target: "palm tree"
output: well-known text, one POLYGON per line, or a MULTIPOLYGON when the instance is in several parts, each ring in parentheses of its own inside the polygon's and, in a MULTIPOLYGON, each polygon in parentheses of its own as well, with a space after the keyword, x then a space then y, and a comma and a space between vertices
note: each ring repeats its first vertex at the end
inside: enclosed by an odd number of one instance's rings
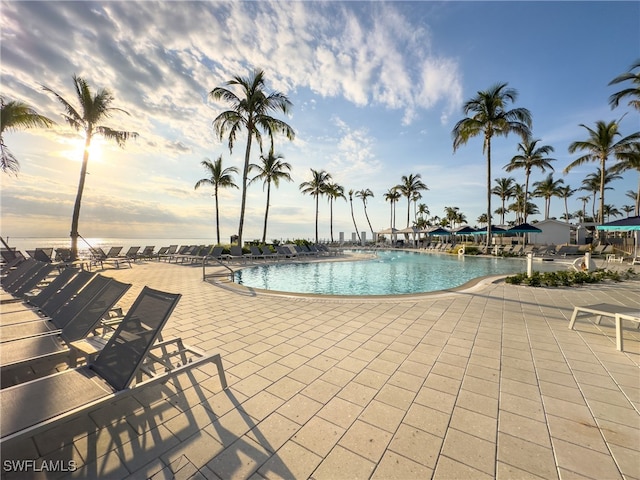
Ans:
POLYGON ((411 199, 414 204, 414 224, 417 217, 417 202, 422 198, 422 194, 420 192, 417 191, 413 192, 412 197, 411 199))
POLYGON ((266 133, 271 141, 271 149, 273 149, 274 134, 279 132, 285 135, 289 140, 293 140, 295 136, 293 129, 285 122, 271 116, 270 112, 279 111, 286 115, 292 105, 287 96, 279 92, 265 93, 265 85, 264 72, 256 69, 249 77, 234 76, 232 80, 226 81, 225 86, 237 86, 241 90, 240 97, 226 87, 216 87, 209 94, 210 98, 216 101, 224 99, 230 106, 230 110, 223 111, 212 122, 217 135, 221 141, 228 131, 228 145, 231 153, 238 134, 242 129, 246 129, 247 139, 242 177, 242 195, 238 234, 238 243, 242 245, 244 219, 248 176, 252 143, 254 136, 262 151, 262 134, 266 133))
POLYGON ((607 203, 604 207, 603 212, 608 222, 610 218, 610 216, 612 216, 616 217, 622 215, 620 211, 614 206, 607 203))
POLYGON ((487 224, 488 220, 487 219, 487 215, 486 213, 482 213, 476 220, 476 221, 481 227, 483 224, 487 224))
MULTIPOLYGON (((586 217, 586 203, 590 200, 590 196, 583 196, 578 198, 578 200, 582 202, 582 214, 580 215, 581 221, 582 222, 584 222, 584 218, 586 217)), ((583 190, 583 188, 581 188, 577 190, 583 190)))
POLYGON ((625 193, 626 196, 634 201, 635 206, 635 210, 636 216, 640 215, 640 188, 638 192, 634 192, 630 190, 625 193))
POLYGON ((414 193, 424 190, 428 190, 428 187, 422 182, 420 174, 411 174, 407 176, 403 175, 401 178, 401 184, 395 187, 402 195, 407 197, 408 202, 407 217, 407 227, 409 227, 410 219, 410 206, 414 193))
POLYGON ((391 187, 384 195, 385 201, 389 201, 391 205, 391 214, 390 227, 395 229, 395 205, 400 198, 401 194, 396 187, 391 187))
POLYGON ((558 188, 558 196, 564 200, 565 212, 565 217, 567 224, 570 218, 573 218, 569 215, 568 206, 568 200, 577 190, 573 189, 568 185, 558 188))
POLYGON ((370 197, 374 197, 373 193, 370 189, 366 188, 368 189, 363 189, 356 192, 355 191, 355 196, 361 199, 363 202, 365 216, 369 225, 373 237, 374 233, 369 219, 366 206, 367 204, 367 198, 370 197))
MULTIPOLYGON (((598 167, 595 172, 587 175, 583 180, 581 190, 592 192, 593 197, 592 210, 592 216, 595 222, 597 220, 595 207, 597 194, 600 190, 600 184, 602 175, 600 167, 598 167)), ((613 188, 605 186, 612 181, 622 178, 620 174, 616 174, 609 169, 604 175, 605 190, 610 190, 613 188)))
POLYGON ((452 226, 454 229, 455 227, 455 223, 458 215, 459 207, 449 207, 445 206, 444 209, 445 213, 445 217, 452 226))
POLYGON ((18 161, 5 144, 3 135, 5 131, 9 131, 41 127, 46 128, 51 127, 55 122, 48 118, 39 114, 31 107, 25 103, 18 101, 10 101, 5 103, 5 98, 0 96, 0 169, 5 173, 12 173, 17 174, 20 166, 18 161))
POLYGON ((616 137, 621 136, 618 122, 614 120, 608 123, 602 121, 598 121, 594 130, 583 124, 579 124, 586 129, 588 133, 587 140, 573 142, 568 146, 569 153, 574 153, 577 151, 586 151, 587 153, 581 156, 569 164, 564 170, 565 174, 575 167, 583 164, 587 162, 596 161, 600 162, 601 175, 600 184, 600 220, 601 224, 603 220, 602 214, 604 207, 604 198, 606 162, 611 154, 622 161, 629 152, 634 141, 640 140, 640 132, 637 132, 621 139, 616 142, 616 137))
POLYGON ((425 204, 419 204, 418 207, 417 212, 417 216, 418 214, 419 218, 424 218, 425 215, 429 215, 430 213, 428 206, 425 204))
POLYGON ((315 219, 315 240, 318 244, 318 228, 319 206, 319 197, 326 192, 325 191, 326 186, 332 178, 331 174, 323 170, 319 170, 310 169, 312 174, 312 179, 309 181, 302 182, 299 187, 303 194, 308 194, 315 197, 316 208, 315 219))
POLYGON ((292 181, 290 173, 292 167, 289 163, 282 161, 284 158, 283 154, 275 153, 271 149, 267 155, 260 155, 261 164, 250 164, 249 171, 255 170, 259 173, 249 181, 249 185, 255 181, 259 180, 263 180, 263 190, 266 185, 267 191, 267 195, 263 230, 262 243, 266 243, 267 224, 270 202, 270 194, 271 184, 278 188, 281 180, 292 181))
POLYGON ((517 99, 517 91, 507 87, 506 83, 493 85, 489 90, 477 92, 477 96, 467 101, 463 106, 464 115, 474 114, 459 121, 454 127, 452 132, 454 153, 462 145, 466 144, 470 138, 480 135, 483 135, 483 152, 487 154, 487 246, 491 245, 492 238, 491 231, 491 140, 493 136, 506 136, 510 133, 518 133, 522 138, 526 138, 530 135, 531 113, 526 108, 517 108, 510 110, 506 110, 507 104, 517 99))
POLYGON ((327 183, 325 187, 324 193, 328 198, 330 205, 330 226, 331 242, 334 243, 333 228, 333 202, 338 199, 341 198, 346 201, 346 198, 344 194, 344 187, 336 183, 327 183))
POLYGON ((349 197, 350 206, 352 219, 356 233, 358 239, 358 243, 361 243, 361 239, 356 222, 353 209, 353 200, 354 190, 350 189, 348 193, 349 197))
POLYGON ((505 205, 505 201, 513 197, 514 191, 514 186, 515 180, 513 177, 503 178, 495 178, 496 186, 492 189, 491 193, 497 196, 501 199, 502 205, 500 213, 501 215, 501 224, 505 225, 504 224, 504 213, 506 212, 505 205))
POLYGON ((629 69, 628 71, 618 76, 611 81, 609 85, 630 81, 633 86, 611 95, 609 101, 612 109, 618 106, 620 100, 626 97, 632 97, 628 104, 638 110, 640 110, 640 71, 636 73, 631 73, 635 69, 640 68, 640 59, 638 59, 629 69))
POLYGON ((628 151, 623 153, 620 161, 612 166, 610 170, 615 173, 622 173, 628 170, 636 170, 638 173, 638 191, 630 197, 633 198, 635 202, 635 206, 636 216, 640 214, 640 142, 633 142, 628 151))
MULTIPOLYGON (((516 169, 524 169, 525 173, 525 195, 524 204, 528 203, 529 185, 529 180, 531 171, 534 167, 539 169, 545 174, 545 169, 554 170, 550 163, 556 159, 547 157, 554 149, 552 146, 546 145, 538 147, 537 145, 540 139, 531 139, 527 137, 522 142, 518 144, 518 149, 521 153, 513 157, 508 165, 504 167, 508 173, 516 169)), ((525 211, 524 222, 527 222, 527 216, 525 211)))
POLYGON ((561 184, 565 183, 563 179, 554 180, 551 172, 544 180, 535 182, 533 183, 534 190, 533 194, 538 197, 545 198, 545 220, 549 218, 550 208, 550 200, 552 196, 559 196, 560 183, 561 184))
POLYGON ((633 205, 623 205, 625 206, 621 207, 622 211, 623 211, 627 214, 627 218, 631 216, 629 215, 635 210, 635 206, 633 205))
POLYGON ((101 89, 93 95, 87 81, 74 74, 72 78, 80 107, 80 111, 56 92, 45 86, 41 86, 44 90, 53 94, 62 105, 66 113, 62 115, 66 122, 74 129, 84 131, 85 141, 79 182, 73 212, 71 228, 71 260, 76 260, 78 252, 77 248, 79 216, 89 157, 90 147, 93 135, 98 134, 109 140, 113 140, 122 148, 127 140, 139 136, 136 132, 122 131, 98 124, 105 119, 110 117, 113 112, 121 112, 127 114, 129 113, 117 107, 111 107, 114 97, 108 89, 101 89))
POLYGON ((239 170, 235 167, 222 168, 222 157, 221 155, 212 163, 209 159, 205 158, 201 163, 210 177, 201 179, 195 184, 194 189, 198 189, 202 186, 208 185, 214 187, 217 244, 220 244, 219 209, 219 198, 218 194, 220 188, 238 188, 234 181, 232 174, 237 174, 239 170))

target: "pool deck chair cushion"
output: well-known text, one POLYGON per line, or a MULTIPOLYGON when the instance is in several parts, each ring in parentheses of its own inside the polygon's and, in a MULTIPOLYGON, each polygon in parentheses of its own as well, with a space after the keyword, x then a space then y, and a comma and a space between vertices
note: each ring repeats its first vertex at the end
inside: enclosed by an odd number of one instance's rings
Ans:
POLYGON ((163 373, 142 381, 143 367, 152 359, 148 355, 180 298, 180 294, 170 294, 144 287, 127 314, 96 359, 89 365, 65 371, 0 390, 0 443, 35 433, 51 426, 56 422, 66 420, 82 414, 102 403, 115 401, 153 383, 163 382, 187 369, 191 369, 205 361, 217 362, 222 387, 227 388, 219 354, 211 356, 205 356, 176 368, 162 369, 163 373))

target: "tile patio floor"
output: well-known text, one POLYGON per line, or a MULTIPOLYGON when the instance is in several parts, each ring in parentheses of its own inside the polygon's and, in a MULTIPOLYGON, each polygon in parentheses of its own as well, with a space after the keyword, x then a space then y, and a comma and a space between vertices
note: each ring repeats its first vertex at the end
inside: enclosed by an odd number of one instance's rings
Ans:
MULTIPOLYGON (((77 478, 217 478, 410 479, 490 479, 537 478, 640 479, 640 330, 625 330, 625 352, 616 351, 614 322, 579 321, 574 331, 567 329, 573 305, 604 302, 640 306, 640 282, 549 289, 487 283, 470 291, 403 298, 351 299, 283 297, 233 290, 202 281, 202 268, 155 262, 139 262, 132 268, 104 270, 104 274, 134 285, 119 304, 128 307, 144 285, 184 295, 163 332, 207 351, 221 353, 230 387, 223 392, 213 364, 192 371, 162 385, 154 386, 33 437, 3 446, 2 459, 74 460, 80 469, 66 476, 77 478)), ((3 478, 25 478, 4 472, 3 478)))

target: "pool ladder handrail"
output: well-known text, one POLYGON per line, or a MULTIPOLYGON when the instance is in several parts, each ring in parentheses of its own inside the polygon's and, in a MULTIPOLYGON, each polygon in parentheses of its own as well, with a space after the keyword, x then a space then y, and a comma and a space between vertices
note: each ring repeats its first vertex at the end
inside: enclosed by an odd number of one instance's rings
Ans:
POLYGON ((208 264, 208 260, 215 260, 220 265, 226 268, 230 273, 230 279, 233 283, 235 280, 235 271, 228 265, 224 263, 218 258, 211 257, 207 256, 203 256, 202 261, 202 267, 203 281, 206 281, 206 277, 212 277, 220 274, 212 274, 206 275, 206 265, 208 264))

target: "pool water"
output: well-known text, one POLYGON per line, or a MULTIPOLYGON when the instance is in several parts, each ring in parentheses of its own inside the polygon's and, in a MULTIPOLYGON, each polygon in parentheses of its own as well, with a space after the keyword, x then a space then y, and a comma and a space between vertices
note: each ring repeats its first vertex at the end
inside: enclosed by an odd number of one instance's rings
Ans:
MULTIPOLYGON (((473 279, 489 275, 512 274, 526 272, 526 258, 470 257, 439 254, 423 254, 412 252, 390 250, 377 252, 377 258, 369 260, 306 263, 269 264, 243 269, 235 273, 235 282, 248 287, 285 292, 336 295, 387 295, 420 293, 444 290, 460 286, 473 279)), ((557 265, 541 265, 542 261, 533 266, 537 270, 558 269, 557 265)))

